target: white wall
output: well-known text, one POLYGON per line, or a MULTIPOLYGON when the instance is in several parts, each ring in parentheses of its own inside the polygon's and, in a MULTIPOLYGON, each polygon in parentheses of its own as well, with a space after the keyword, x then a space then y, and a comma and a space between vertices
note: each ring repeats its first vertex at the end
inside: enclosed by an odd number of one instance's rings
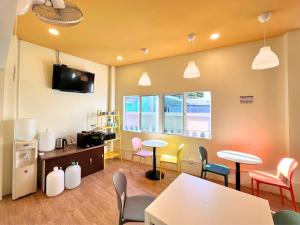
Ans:
POLYGON ((5 71, 4 69, 0 69, 0 201, 2 198, 2 174, 3 156, 3 125, 4 107, 4 91, 5 71))
POLYGON ((20 82, 19 97, 19 118, 36 118, 38 122, 38 131, 43 131, 47 128, 56 132, 58 137, 71 134, 87 129, 88 115, 92 113, 96 113, 98 109, 107 110, 108 88, 108 67, 104 65, 99 64, 65 54, 60 54, 60 62, 70 67, 95 73, 95 92, 89 94, 65 92, 52 89, 52 66, 56 62, 55 51, 32 44, 27 42, 21 41, 20 50, 20 57, 19 78, 20 82))
MULTIPOLYGON (((54 131, 58 137, 64 137, 70 135, 76 136, 76 133, 88 129, 88 125, 95 123, 97 109, 107 110, 108 88, 108 67, 104 65, 62 53, 60 55, 60 62, 73 68, 90 72, 95 73, 95 89, 94 93, 85 94, 79 93, 64 92, 52 89, 52 67, 56 62, 56 54, 54 50, 35 45, 24 41, 20 41, 19 58, 19 77, 18 88, 11 88, 11 94, 17 93, 16 104, 17 117, 22 118, 37 118, 38 133, 47 129, 54 131)), ((3 166, 6 173, 4 187, 5 190, 3 194, 8 194, 11 190, 11 159, 12 147, 11 143, 7 145, 7 149, 5 156, 7 163, 3 166)), ((7 89, 16 83, 13 84, 8 84, 7 89)), ((9 98, 9 94, 5 97, 9 98)), ((13 114, 13 111, 8 114, 13 114)))

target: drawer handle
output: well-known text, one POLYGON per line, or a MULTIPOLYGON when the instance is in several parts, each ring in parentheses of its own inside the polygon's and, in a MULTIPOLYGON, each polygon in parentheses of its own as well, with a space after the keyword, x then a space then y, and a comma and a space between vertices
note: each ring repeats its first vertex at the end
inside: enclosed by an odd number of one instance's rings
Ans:
POLYGON ((92 161, 93 161, 91 157, 90 159, 90 167, 92 165, 92 161))
POLYGON ((30 145, 28 144, 24 144, 23 147, 28 147, 30 145))
POLYGON ((28 171, 29 170, 25 170, 24 173, 27 173, 28 171))

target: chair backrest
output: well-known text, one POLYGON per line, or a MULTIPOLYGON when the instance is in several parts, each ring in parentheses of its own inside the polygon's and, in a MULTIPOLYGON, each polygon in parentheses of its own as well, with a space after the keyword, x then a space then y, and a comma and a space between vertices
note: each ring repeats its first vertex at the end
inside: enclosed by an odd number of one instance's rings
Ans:
POLYGON ((141 139, 137 137, 133 137, 132 140, 132 147, 134 152, 138 151, 142 149, 142 144, 143 146, 142 141, 141 139))
POLYGON ((292 181, 292 177, 295 170, 298 164, 296 160, 292 158, 283 158, 279 163, 277 167, 277 177, 278 177, 284 182, 288 185, 290 185, 292 181))
POLYGON ((277 211, 273 216, 273 220, 275 225, 293 225, 300 224, 300 214, 296 212, 288 210, 277 211))
POLYGON ((121 218, 122 217, 123 209, 126 201, 127 195, 127 180, 125 175, 121 172, 117 172, 113 174, 113 183, 115 188, 117 199, 118 207, 120 214, 121 218), (124 195, 124 199, 122 202, 122 197, 124 195))
POLYGON ((199 147, 199 152, 201 156, 202 166, 203 166, 208 163, 208 154, 206 148, 202 146, 199 147))
POLYGON ((185 144, 181 144, 178 149, 177 154, 177 163, 181 161, 183 151, 184 145, 185 144))

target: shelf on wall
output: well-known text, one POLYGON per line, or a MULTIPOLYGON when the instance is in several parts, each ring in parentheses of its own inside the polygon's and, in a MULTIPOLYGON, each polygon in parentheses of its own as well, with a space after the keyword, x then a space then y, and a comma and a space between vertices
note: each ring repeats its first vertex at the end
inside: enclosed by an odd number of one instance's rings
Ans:
POLYGON ((114 116, 112 117, 116 116, 120 116, 118 115, 117 115, 113 114, 115 115, 110 114, 108 115, 97 115, 97 117, 107 117, 114 116))
POLYGON ((121 138, 116 138, 114 139, 106 140, 106 142, 119 141, 120 139, 121 138))
POLYGON ((116 150, 111 150, 113 151, 109 151, 104 154, 104 158, 105 160, 107 159, 116 158, 114 157, 119 157, 120 156, 121 158, 121 152, 116 150))
POLYGON ((112 126, 114 127, 109 126, 106 126, 102 127, 96 127, 99 129, 112 129, 116 128, 116 129, 121 127, 119 126, 112 126))

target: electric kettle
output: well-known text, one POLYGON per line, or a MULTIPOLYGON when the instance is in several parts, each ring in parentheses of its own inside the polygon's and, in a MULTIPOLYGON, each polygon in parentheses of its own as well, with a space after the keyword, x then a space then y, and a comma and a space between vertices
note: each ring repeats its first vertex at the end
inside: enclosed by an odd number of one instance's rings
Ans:
POLYGON ((62 149, 66 147, 67 145, 67 140, 63 138, 57 138, 56 141, 56 146, 55 144, 56 149, 62 149))

